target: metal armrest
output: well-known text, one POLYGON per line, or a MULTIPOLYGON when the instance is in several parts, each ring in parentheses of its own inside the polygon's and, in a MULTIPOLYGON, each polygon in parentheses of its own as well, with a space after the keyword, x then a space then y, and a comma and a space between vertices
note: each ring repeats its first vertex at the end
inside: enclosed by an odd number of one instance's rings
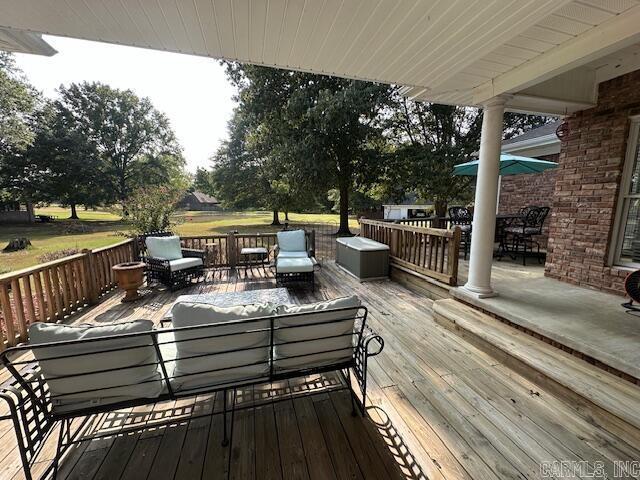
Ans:
POLYGON ((205 250, 189 248, 182 248, 182 253, 183 257, 188 258, 200 258, 204 260, 206 256, 206 252, 205 250))
POLYGON ((147 264, 147 267, 157 269, 169 269, 170 265, 168 260, 161 259, 147 256, 144 256, 140 259, 147 264))
POLYGON ((375 356, 381 353, 384 348, 384 339, 379 335, 372 329, 370 327, 366 326, 360 343, 357 348, 360 352, 365 354, 367 358, 375 356))
POLYGON ((366 415, 367 385, 367 369, 368 359, 381 353, 384 347, 384 339, 367 326, 365 326, 361 336, 359 342, 354 351, 354 371, 357 383, 360 388, 362 397, 361 404, 361 411, 364 417, 366 415))

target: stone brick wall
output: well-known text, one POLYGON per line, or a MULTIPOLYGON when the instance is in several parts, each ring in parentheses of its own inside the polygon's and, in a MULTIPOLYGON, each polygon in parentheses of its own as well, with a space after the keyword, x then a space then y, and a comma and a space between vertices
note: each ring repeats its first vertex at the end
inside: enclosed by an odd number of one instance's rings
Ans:
MULTIPOLYGON (((523 207, 531 205, 551 207, 557 173, 555 168, 538 174, 531 174, 513 175, 502 177, 498 210, 500 214, 507 214, 516 213, 523 207)), ((541 245, 541 248, 546 248, 550 221, 548 216, 543 227, 543 235, 537 239, 541 245)), ((557 162, 559 154, 545 156, 539 158, 557 162)))
POLYGON ((599 85, 598 105, 594 108, 574 114, 567 118, 569 125, 569 133, 562 143, 555 189, 553 197, 547 260, 545 270, 547 276, 578 285, 590 287, 613 293, 624 294, 623 281, 628 272, 622 269, 607 266, 607 258, 610 246, 615 213, 629 130, 629 116, 640 114, 640 69, 599 85))

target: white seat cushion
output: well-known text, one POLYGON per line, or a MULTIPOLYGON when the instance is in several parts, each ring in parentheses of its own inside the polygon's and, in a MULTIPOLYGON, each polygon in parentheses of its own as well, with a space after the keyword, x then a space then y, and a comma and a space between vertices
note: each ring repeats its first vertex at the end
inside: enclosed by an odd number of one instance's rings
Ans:
POLYGON ((259 304, 224 308, 208 304, 184 302, 175 304, 172 310, 174 329, 204 325, 211 326, 183 331, 175 330, 176 352, 173 385, 176 391, 242 383, 268 377, 270 365, 270 320, 236 323, 232 321, 271 316, 275 314, 275 306, 268 304, 259 304), (227 352, 236 349, 240 351, 227 352))
POLYGON ((308 252, 304 251, 279 251, 278 254, 277 258, 279 259, 292 258, 308 258, 308 252))
POLYGON ((242 248, 240 253, 243 255, 248 255, 267 254, 268 250, 264 247, 244 247, 246 248, 242 248))
POLYGON ((201 258, 196 258, 186 257, 169 261, 170 269, 172 271, 177 271, 189 268, 199 266, 204 264, 201 258))
POLYGON ((177 236, 168 236, 164 237, 147 237, 145 240, 148 256, 159 259, 168 260, 180 259, 183 257, 179 237, 177 236))
POLYGON ((312 259, 308 257, 304 258, 281 258, 279 255, 276 261, 276 273, 292 273, 309 272, 313 272, 314 268, 314 263, 312 259))
POLYGON ((306 251, 306 236, 304 230, 293 230, 291 231, 283 231, 277 232, 278 247, 281 252, 286 251, 306 251))
POLYGON ((349 360, 353 356, 354 341, 353 330, 358 308, 361 304, 357 296, 350 296, 306 305, 294 306, 280 306, 277 311, 278 315, 303 313, 307 315, 277 318, 275 323, 274 340, 275 346, 274 369, 278 371, 285 371, 306 368, 310 368, 349 360), (347 309, 339 311, 330 311, 336 309, 347 309), (318 322, 332 322, 322 324, 318 322))
POLYGON ((67 412, 139 398, 154 398, 161 394, 165 385, 158 365, 158 358, 150 335, 127 338, 117 338, 119 335, 153 331, 153 322, 146 320, 100 326, 75 326, 40 323, 34 323, 29 328, 30 344, 35 345, 43 343, 72 341, 103 337, 113 337, 105 340, 38 348, 34 348, 34 356, 38 360, 43 375, 50 389, 53 409, 60 412, 67 412), (51 359, 65 356, 69 358, 51 359))

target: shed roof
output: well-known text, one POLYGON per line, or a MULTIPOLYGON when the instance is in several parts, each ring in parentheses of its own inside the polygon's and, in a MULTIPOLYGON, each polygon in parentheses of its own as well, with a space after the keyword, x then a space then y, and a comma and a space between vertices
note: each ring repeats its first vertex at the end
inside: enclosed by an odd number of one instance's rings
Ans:
POLYGON ((198 191, 191 192, 191 194, 198 202, 206 204, 219 204, 220 202, 214 197, 202 192, 198 191))

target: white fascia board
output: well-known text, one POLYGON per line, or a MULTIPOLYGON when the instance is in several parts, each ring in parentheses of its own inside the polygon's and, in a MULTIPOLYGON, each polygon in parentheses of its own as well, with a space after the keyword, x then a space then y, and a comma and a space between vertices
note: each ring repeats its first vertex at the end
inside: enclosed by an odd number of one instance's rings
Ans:
POLYGON ((513 69, 479 86, 474 89, 473 104, 482 104, 493 97, 505 93, 519 91, 607 55, 640 41, 640 5, 639 5, 559 45, 513 69))
POLYGON ((557 144, 559 149, 560 141, 555 134, 555 133, 539 137, 527 139, 517 142, 510 143, 502 146, 502 151, 508 153, 515 151, 531 148, 557 144))

